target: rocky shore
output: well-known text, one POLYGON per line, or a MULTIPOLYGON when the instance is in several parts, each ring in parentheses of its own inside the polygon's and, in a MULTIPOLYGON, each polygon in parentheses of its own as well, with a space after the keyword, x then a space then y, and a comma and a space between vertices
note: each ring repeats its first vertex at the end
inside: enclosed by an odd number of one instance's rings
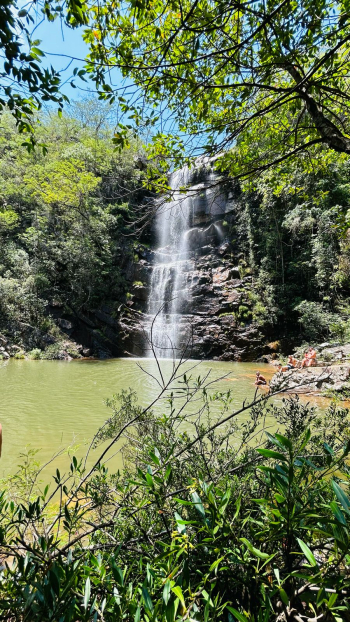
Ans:
POLYGON ((91 354, 91 350, 82 346, 71 339, 65 334, 59 332, 54 336, 34 328, 29 325, 22 324, 16 326, 16 330, 7 335, 0 332, 0 360, 8 360, 9 358, 22 359, 32 359, 37 360, 41 359, 52 360, 69 360, 89 357, 91 354))
POLYGON ((287 393, 306 393, 324 395, 340 395, 350 393, 350 364, 339 364, 337 365, 327 365, 301 369, 295 369, 285 372, 278 371, 272 378, 270 382, 270 387, 272 391, 282 390, 287 393))

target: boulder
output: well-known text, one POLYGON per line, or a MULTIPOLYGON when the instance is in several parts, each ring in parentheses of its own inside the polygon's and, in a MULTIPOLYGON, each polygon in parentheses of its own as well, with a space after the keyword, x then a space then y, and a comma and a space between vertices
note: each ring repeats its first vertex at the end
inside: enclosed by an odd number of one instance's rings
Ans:
POLYGON ((65 331, 71 331, 73 328, 73 324, 68 320, 63 318, 59 318, 58 317, 57 322, 61 329, 65 331))

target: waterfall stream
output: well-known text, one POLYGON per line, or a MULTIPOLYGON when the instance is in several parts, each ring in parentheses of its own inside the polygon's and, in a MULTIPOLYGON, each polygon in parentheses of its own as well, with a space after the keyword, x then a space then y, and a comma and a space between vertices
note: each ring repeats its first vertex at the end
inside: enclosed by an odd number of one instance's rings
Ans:
POLYGON ((191 298, 191 276, 194 268, 191 249, 189 242, 189 234, 192 217, 193 208, 191 196, 179 189, 187 187, 190 177, 190 170, 185 167, 171 175, 170 186, 173 191, 172 201, 159 205, 156 220, 156 231, 158 245, 154 253, 154 261, 150 285, 150 289, 147 312, 153 323, 152 330, 148 330, 148 337, 152 342, 157 357, 162 358, 177 357, 179 353, 181 330, 181 317, 191 298))
POLYGON ((131 291, 132 297, 128 302, 119 322, 125 355, 131 355, 173 359, 181 358, 231 360, 250 360, 262 351, 261 338, 249 317, 245 323, 240 320, 241 309, 250 311, 251 305, 252 276, 244 273, 244 257, 239 244, 239 220, 241 209, 239 201, 239 189, 225 172, 221 172, 214 159, 198 158, 191 168, 185 167, 171 174, 169 181, 170 190, 168 196, 157 197, 155 207, 155 217, 152 223, 152 247, 139 248, 139 260, 135 263, 131 277, 134 281, 131 291))

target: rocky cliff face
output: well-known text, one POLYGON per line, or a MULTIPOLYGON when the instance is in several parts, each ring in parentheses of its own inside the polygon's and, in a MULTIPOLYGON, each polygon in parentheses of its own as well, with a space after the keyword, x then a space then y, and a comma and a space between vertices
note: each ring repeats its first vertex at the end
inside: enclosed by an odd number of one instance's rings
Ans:
POLYGON ((222 360, 252 360, 264 352, 261 335, 251 321, 249 293, 252 287, 251 276, 244 276, 238 264, 238 249, 233 247, 228 240, 227 233, 230 224, 234 218, 236 196, 234 189, 218 176, 206 162, 172 182, 174 191, 171 202, 161 204, 155 223, 156 241, 153 250, 138 247, 139 261, 135 264, 132 277, 131 297, 118 319, 122 354, 127 355, 144 356, 150 353, 149 342, 152 328, 153 343, 158 356, 171 356, 175 350, 178 357, 186 348, 186 355, 195 358, 210 358, 222 360), (186 185, 186 194, 178 190, 182 185, 186 185))

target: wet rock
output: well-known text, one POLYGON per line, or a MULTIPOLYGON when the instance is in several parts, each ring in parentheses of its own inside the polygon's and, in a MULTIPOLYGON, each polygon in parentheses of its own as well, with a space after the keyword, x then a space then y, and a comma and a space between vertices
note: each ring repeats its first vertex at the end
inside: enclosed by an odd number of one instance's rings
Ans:
POLYGON ((215 358, 219 360, 253 360, 267 351, 262 337, 251 323, 251 303, 248 294, 252 288, 252 276, 241 277, 239 264, 244 258, 236 253, 233 245, 225 238, 228 224, 233 223, 234 190, 219 185, 212 189, 212 178, 205 167, 199 171, 198 167, 189 172, 189 183, 194 183, 189 202, 184 204, 182 212, 178 214, 182 238, 173 235, 173 229, 164 229, 166 235, 161 248, 151 251, 140 245, 135 249, 140 258, 128 276, 128 290, 133 295, 120 310, 116 329, 121 354, 138 356, 147 354, 149 347, 147 339, 154 317, 163 304, 163 316, 168 315, 168 326, 172 324, 170 314, 175 313, 171 301, 178 297, 181 301, 181 308, 176 309, 176 328, 180 348, 187 346, 187 355, 197 358, 215 358), (161 283, 161 288, 153 289, 152 306, 148 306, 152 275, 155 282, 161 283), (181 264, 181 270, 173 268, 174 255, 181 264), (239 305, 245 305, 245 318, 239 312, 239 305), (149 315, 149 307, 153 309, 153 316, 149 315))
POLYGON ((148 299, 149 292, 149 288, 145 286, 141 285, 137 285, 132 287, 131 293, 134 295, 136 299, 146 302, 148 299))
POLYGON ((47 345, 49 345, 55 343, 55 339, 52 335, 48 334, 44 334, 43 336, 42 334, 41 341, 44 349, 47 345))

